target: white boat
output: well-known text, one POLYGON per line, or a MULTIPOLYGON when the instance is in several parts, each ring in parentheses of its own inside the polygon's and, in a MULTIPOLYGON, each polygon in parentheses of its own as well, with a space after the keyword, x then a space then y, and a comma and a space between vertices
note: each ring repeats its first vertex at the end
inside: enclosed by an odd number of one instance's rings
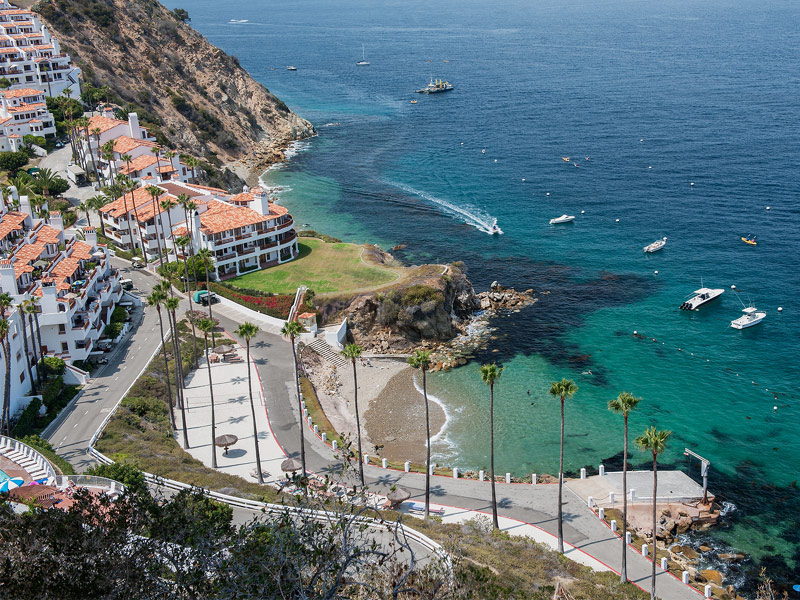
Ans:
POLYGON ((551 225, 554 224, 568 223, 574 221, 575 218, 576 217, 564 214, 562 216, 555 218, 551 219, 549 222, 551 225))
POLYGON ((696 310, 703 305, 714 300, 723 294, 725 290, 720 288, 718 289, 713 289, 702 287, 694 292, 694 296, 683 303, 680 307, 681 310, 696 310))
POLYGON ((365 55, 365 48, 363 44, 362 45, 362 60, 357 62, 356 61, 356 66, 369 66, 370 62, 366 60, 365 55))
POLYGON ((731 321, 731 327, 738 329, 744 329, 755 325, 761 322, 766 316, 766 312, 762 311, 758 311, 758 309, 752 306, 743 309, 743 316, 735 320, 731 321))
POLYGON ((497 224, 497 220, 495 219, 489 229, 488 233, 491 235, 499 235, 503 234, 503 231, 501 230, 497 224))
POLYGON ((643 251, 647 253, 652 253, 662 249, 666 245, 667 237, 664 237, 660 240, 658 240, 644 247, 643 251))
POLYGON ((296 71, 297 69, 297 67, 292 65, 288 66, 285 68, 289 71, 296 71))

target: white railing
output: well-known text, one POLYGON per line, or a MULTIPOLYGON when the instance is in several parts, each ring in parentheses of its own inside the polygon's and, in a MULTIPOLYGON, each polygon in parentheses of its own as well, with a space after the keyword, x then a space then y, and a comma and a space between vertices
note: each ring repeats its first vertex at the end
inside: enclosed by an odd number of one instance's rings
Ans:
MULTIPOLYGON (((20 441, 9 437, 0 435, 0 453, 21 466, 30 474, 34 467, 39 467, 39 470, 44 471, 47 479, 54 479, 56 474, 54 469, 47 459, 36 450, 20 441), (33 465, 29 466, 21 464, 28 461, 33 461, 33 465)), ((45 477, 36 477, 38 479, 45 477)))
POLYGON ((125 485, 112 479, 97 476, 79 475, 64 476, 56 477, 53 485, 61 489, 65 489, 71 487, 87 487, 100 488, 106 490, 110 493, 123 493, 127 489, 125 485))
POLYGON ((298 309, 305 293, 307 290, 307 286, 300 286, 296 292, 295 299, 291 308, 289 312, 288 321, 290 322, 296 319, 298 309))

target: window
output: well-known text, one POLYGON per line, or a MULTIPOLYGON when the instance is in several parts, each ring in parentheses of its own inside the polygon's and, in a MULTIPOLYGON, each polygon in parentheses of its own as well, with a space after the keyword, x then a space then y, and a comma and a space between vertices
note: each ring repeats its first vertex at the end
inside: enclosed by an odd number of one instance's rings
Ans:
POLYGON ((66 332, 65 324, 59 324, 58 331, 59 334, 65 334, 66 332))
POLYGON ((67 342, 62 342, 61 345, 62 352, 67 352, 69 351, 69 347, 67 342))
POLYGON ((20 382, 24 382, 25 378, 25 373, 23 370, 20 374, 20 382))

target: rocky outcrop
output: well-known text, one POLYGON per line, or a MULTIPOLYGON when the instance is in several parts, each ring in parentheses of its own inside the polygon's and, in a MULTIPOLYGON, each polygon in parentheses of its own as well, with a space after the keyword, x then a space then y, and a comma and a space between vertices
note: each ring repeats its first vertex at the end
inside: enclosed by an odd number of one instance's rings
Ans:
POLYGON ((308 137, 315 132, 310 123, 291 112, 286 105, 253 79, 240 65, 238 59, 217 48, 156 0, 41 0, 34 7, 64 48, 83 69, 85 82, 95 87, 108 86, 111 102, 120 102, 126 110, 137 106, 142 124, 179 150, 201 157, 213 165, 246 159, 251 167, 261 168, 284 158, 283 151, 291 141, 308 137))
POLYGON ((532 304, 537 300, 533 295, 533 289, 528 289, 523 292, 519 292, 512 288, 507 288, 494 281, 491 285, 489 291, 481 292, 478 296, 480 304, 480 309, 489 311, 493 313, 498 313, 506 311, 518 310, 532 304))

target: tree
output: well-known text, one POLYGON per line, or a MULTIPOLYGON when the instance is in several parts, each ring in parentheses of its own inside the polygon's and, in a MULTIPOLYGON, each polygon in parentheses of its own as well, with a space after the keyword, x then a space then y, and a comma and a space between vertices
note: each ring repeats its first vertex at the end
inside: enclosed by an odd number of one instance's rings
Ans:
POLYGON ((12 173, 15 172, 23 167, 27 164, 29 159, 26 153, 21 151, 17 151, 15 152, 0 152, 0 169, 8 171, 12 173))
POLYGON ((281 335, 289 337, 292 345, 294 380, 295 380, 300 421, 299 425, 300 433, 300 448, 302 467, 302 477, 305 478, 307 470, 306 465, 304 438, 304 424, 303 413, 297 366, 297 358, 295 340, 304 330, 303 326, 297 321, 289 321, 281 328, 281 335))
POLYGON ((180 300, 174 296, 167 298, 165 288, 170 285, 169 282, 163 281, 156 287, 165 299, 164 303, 171 318, 172 335, 173 347, 175 359, 175 382, 178 394, 177 399, 180 407, 183 425, 184 444, 186 448, 189 448, 185 408, 186 410, 186 405, 184 393, 184 380, 182 360, 180 345, 180 340, 177 329, 176 310, 178 307, 180 300))
POLYGON ((657 520, 656 516, 657 508, 657 457, 666 450, 667 442, 673 432, 666 430, 657 430, 656 426, 651 426, 641 435, 636 438, 635 443, 642 451, 647 451, 651 452, 653 461, 653 492, 652 515, 652 541, 653 545, 652 558, 651 593, 651 600, 656 600, 656 565, 657 559, 656 552, 657 544, 656 540, 657 526, 657 520))
POLYGON ((622 563, 620 576, 622 583, 627 583, 627 545, 626 541, 627 523, 627 468, 628 446, 628 419, 630 412, 636 408, 640 402, 642 398, 633 396, 633 394, 623 391, 615 398, 608 402, 608 409, 617 414, 621 414, 624 419, 624 441, 622 478, 623 500, 622 537, 622 563))
POLYGON ((498 367, 495 363, 480 365, 480 373, 483 382, 489 385, 490 391, 490 465, 491 487, 493 518, 493 525, 495 529, 499 529, 499 524, 497 508, 494 457, 494 386, 505 367, 498 367))
MULTIPOLYGON (((148 306, 155 307, 158 315, 161 341, 161 346, 165 369, 165 379, 167 387, 167 395, 170 414, 170 417, 173 433, 176 428, 176 423, 171 389, 169 368, 166 345, 164 336, 163 321, 161 310, 161 304, 165 299, 163 295, 158 291, 153 291, 146 299, 148 306)), ((184 438, 185 445, 188 441, 184 438)))
POLYGON ((192 21, 187 10, 180 8, 175 8, 172 12, 177 19, 183 23, 188 23, 192 21))
POLYGON ((192 183, 197 183, 196 168, 199 166, 200 162, 196 157, 192 156, 188 156, 184 159, 184 163, 191 168, 192 172, 192 183))
MULTIPOLYGON (((164 236, 165 254, 167 251, 166 246, 167 242, 167 238, 172 236, 173 227, 171 217, 171 209, 174 205, 173 199, 166 197, 159 203, 161 208, 167 215, 169 227, 169 236, 164 236)), ((177 246, 174 239, 172 244, 173 252, 176 264, 178 264, 177 246)), ((162 230, 163 228, 163 220, 162 222, 162 230)))
POLYGON ((91 136, 95 137, 97 148, 96 154, 97 154, 99 159, 100 151, 100 141, 101 129, 97 127, 94 128, 89 131, 87 126, 87 143, 89 147, 89 150, 96 179, 99 185, 100 177, 95 156, 95 152, 92 151, 91 146, 91 136))
POLYGON ((244 339, 246 344, 246 361, 248 368, 248 388, 253 424, 253 430, 257 475, 259 484, 264 484, 261 465, 258 438, 258 433, 251 381, 252 377, 252 367, 250 363, 250 341, 258 333, 259 329, 255 324, 248 322, 243 322, 235 332, 235 333, 244 339))
POLYGON ((109 203, 109 198, 103 194, 99 194, 88 198, 85 202, 87 220, 91 226, 89 211, 93 210, 98 212, 98 216, 100 223, 101 234, 105 237, 105 231, 102 216, 99 212, 105 205, 109 203))
POLYGON ((356 420, 357 438, 357 444, 360 480, 363 489, 365 486, 365 482, 363 466, 362 444, 361 437, 360 418, 358 402, 358 386, 356 364, 356 359, 360 357, 363 351, 362 347, 356 344, 351 343, 346 345, 341 354, 352 363, 354 382, 354 403, 356 420))
POLYGON ((78 211, 82 212, 86 215, 88 224, 88 226, 91 226, 90 213, 90 209, 87 204, 87 202, 80 202, 77 207, 76 207, 78 211))
MULTIPOLYGON (((192 302, 192 294, 190 289, 188 289, 189 278, 188 273, 188 262, 185 258, 185 248, 189 241, 188 237, 182 236, 175 241, 176 246, 181 248, 184 255, 184 261, 183 259, 186 284, 185 290, 187 293, 187 297, 189 301, 190 313, 192 315, 194 314, 192 302)), ((193 360, 193 365, 197 368, 198 364, 194 318, 193 317, 189 319, 191 324, 192 332, 193 360)))
POLYGON ((2 411, 0 413, 0 433, 5 432, 6 435, 10 435, 10 400, 11 366, 10 345, 8 339, 10 328, 10 322, 5 318, 4 309, 1 311, 3 315, 0 319, 0 343, 3 353, 5 370, 2 411))
POLYGON ((564 443, 564 407, 566 398, 571 397, 577 392, 578 388, 576 384, 571 380, 563 378, 558 382, 552 382, 549 392, 551 395, 560 399, 561 411, 560 444, 560 458, 559 477, 558 500, 558 553, 564 554, 563 526, 563 471, 564 443))
MULTIPOLYGON (((214 267, 214 261, 212 252, 206 248, 202 248, 196 255, 197 259, 204 268, 206 277, 206 289, 209 294, 210 292, 210 280, 209 269, 214 267)), ((209 297, 208 304, 208 309, 209 319, 213 319, 212 310, 212 303, 209 297)), ((212 332, 212 346, 215 345, 213 330, 212 332)))
POLYGON ((33 377, 32 373, 28 342, 27 327, 26 321, 28 317, 26 312, 26 308, 30 301, 24 299, 18 306, 19 315, 22 326, 23 343, 25 360, 26 367, 31 387, 31 392, 35 394, 37 390, 36 383, 33 377))
POLYGON ((34 296, 29 299, 24 307, 23 312, 27 315, 33 332, 35 326, 36 337, 31 336, 34 344, 34 356, 37 365, 41 364, 41 367, 37 366, 37 374, 38 386, 41 390, 43 377, 46 381, 46 366, 43 353, 41 339, 41 335, 39 327, 37 303, 39 302, 39 298, 34 296), (37 338, 39 349, 37 358, 36 346, 37 338))
POLYGON ((163 266, 163 255, 161 247, 161 238, 163 235, 163 221, 162 224, 162 233, 159 235, 159 222, 160 220, 158 199, 164 192, 158 186, 152 185, 146 188, 148 193, 151 197, 153 206, 153 220, 159 256, 159 262, 160 266, 163 266))
POLYGON ((3 76, 1 77, 0 78, 0 89, 4 90, 9 88, 10 86, 11 88, 12 83, 7 77, 3 76))
POLYGON ((425 408, 426 438, 426 477, 425 500, 425 509, 424 518, 427 520, 429 516, 430 506, 431 447, 430 436, 429 402, 427 397, 426 376, 427 371, 430 366, 430 360, 431 352, 426 350, 417 350, 408 358, 408 362, 414 369, 420 369, 422 373, 423 393, 425 408))
POLYGON ((204 332, 205 354, 207 363, 209 380, 209 391, 211 402, 211 429, 212 435, 211 439, 212 457, 212 468, 217 468, 216 450, 215 441, 215 414, 213 388, 211 365, 209 358, 208 337, 208 333, 214 330, 215 325, 212 319, 200 319, 197 324, 199 329, 204 332))

